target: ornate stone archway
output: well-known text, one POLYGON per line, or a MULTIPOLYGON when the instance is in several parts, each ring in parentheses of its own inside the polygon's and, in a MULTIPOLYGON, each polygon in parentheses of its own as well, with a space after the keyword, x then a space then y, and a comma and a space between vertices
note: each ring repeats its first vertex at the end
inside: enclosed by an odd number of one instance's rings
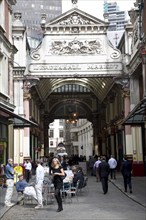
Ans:
MULTIPOLYGON (((78 99, 75 95, 71 94, 67 96, 62 94, 62 105, 69 100, 73 102, 79 100, 83 100, 80 104, 90 105, 91 110, 90 113, 94 129, 94 136, 97 140, 98 124, 99 113, 100 105, 109 91, 113 84, 113 76, 122 75, 122 57, 120 51, 112 46, 107 37, 107 31, 108 23, 100 20, 74 7, 49 23, 46 22, 45 17, 43 17, 42 28, 44 35, 42 42, 30 55, 30 61, 27 67, 27 77, 39 78, 39 82, 35 88, 44 106, 45 118, 47 114, 48 119, 58 117, 54 114, 50 115, 52 106, 51 103, 59 107, 56 103, 58 102, 57 93, 53 93, 62 86, 73 84, 82 86, 89 89, 89 94, 83 92, 82 95, 78 95, 78 99), (98 117, 94 117, 96 113, 98 117)), ((47 139, 45 146, 47 149, 47 139)))

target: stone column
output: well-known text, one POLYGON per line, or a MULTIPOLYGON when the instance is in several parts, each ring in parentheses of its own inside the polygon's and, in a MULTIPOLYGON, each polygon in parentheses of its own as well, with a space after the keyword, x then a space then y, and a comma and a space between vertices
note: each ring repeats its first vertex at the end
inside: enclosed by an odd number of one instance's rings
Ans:
MULTIPOLYGON (((29 82, 25 81, 24 84, 24 89, 23 87, 24 91, 24 112, 25 118, 29 120, 30 113, 29 102, 29 101, 31 97, 31 95, 29 91, 29 87, 27 83, 29 82)), ((25 145, 24 152, 24 157, 30 157, 30 129, 29 127, 25 127, 24 130, 24 147, 25 145)))
POLYGON ((99 117, 98 113, 93 113, 93 117, 92 121, 93 125, 93 154, 97 154, 98 155, 99 154, 98 143, 98 132, 99 128, 98 130, 99 122, 99 117))
POLYGON ((48 115, 49 114, 44 114, 44 156, 47 157, 49 156, 49 135, 48 134, 49 124, 53 122, 53 118, 52 120, 48 115))
MULTIPOLYGON (((131 126, 129 125, 125 125, 125 148, 123 149, 123 153, 127 155, 132 155, 133 153, 132 147, 131 136, 131 126)), ((127 117, 128 113, 129 115, 130 109, 130 90, 127 88, 125 88, 123 93, 124 99, 124 109, 125 115, 123 116, 127 117)))
POLYGON ((49 124, 49 120, 47 115, 44 115, 44 155, 45 157, 49 156, 49 138, 48 134, 49 124))

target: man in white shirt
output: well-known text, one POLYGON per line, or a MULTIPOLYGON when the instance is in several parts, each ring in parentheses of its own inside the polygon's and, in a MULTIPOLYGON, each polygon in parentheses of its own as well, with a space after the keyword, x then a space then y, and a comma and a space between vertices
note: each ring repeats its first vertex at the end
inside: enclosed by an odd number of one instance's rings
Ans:
POLYGON ((24 164, 25 170, 25 176, 26 182, 29 182, 29 180, 31 176, 32 165, 30 161, 30 160, 27 159, 24 164))
POLYGON ((101 158, 99 156, 96 162, 95 161, 93 168, 96 172, 96 177, 97 183, 100 179, 99 177, 99 173, 98 169, 99 165, 101 162, 101 158))
POLYGON ((112 180, 114 176, 114 179, 116 179, 116 172, 117 162, 115 158, 111 155, 111 157, 108 161, 108 163, 110 167, 110 174, 112 180))
POLYGON ((42 165, 41 166, 41 161, 39 160, 37 161, 36 176, 36 183, 35 187, 38 201, 38 205, 35 207, 36 209, 43 208, 43 204, 42 191, 43 187, 44 175, 44 169, 42 165))

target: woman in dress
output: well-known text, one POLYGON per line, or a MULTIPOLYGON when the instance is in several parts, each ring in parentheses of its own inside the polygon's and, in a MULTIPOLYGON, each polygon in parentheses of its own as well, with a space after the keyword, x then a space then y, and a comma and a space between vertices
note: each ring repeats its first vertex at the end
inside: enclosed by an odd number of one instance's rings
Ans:
POLYGON ((53 176, 53 180, 55 191, 55 197, 57 201, 58 205, 57 213, 58 212, 59 212, 63 210, 62 204, 62 200, 60 191, 63 187, 63 179, 61 177, 65 176, 64 170, 63 169, 58 159, 59 158, 53 158, 51 166, 51 168, 53 176))

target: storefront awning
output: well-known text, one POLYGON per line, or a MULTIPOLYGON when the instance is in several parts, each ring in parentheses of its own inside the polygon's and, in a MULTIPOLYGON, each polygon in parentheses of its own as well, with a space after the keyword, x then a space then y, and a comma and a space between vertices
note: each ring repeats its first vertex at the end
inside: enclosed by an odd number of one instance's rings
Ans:
POLYGON ((127 125, 142 124, 146 121, 146 98, 142 100, 141 100, 135 108, 130 112, 128 116, 124 119, 123 124, 127 125))
POLYGON ((20 116, 14 113, 8 109, 4 107, 1 104, 0 106, 0 116, 5 118, 10 122, 8 123, 12 123, 14 127, 28 127, 35 126, 35 127, 39 125, 35 123, 20 116))

